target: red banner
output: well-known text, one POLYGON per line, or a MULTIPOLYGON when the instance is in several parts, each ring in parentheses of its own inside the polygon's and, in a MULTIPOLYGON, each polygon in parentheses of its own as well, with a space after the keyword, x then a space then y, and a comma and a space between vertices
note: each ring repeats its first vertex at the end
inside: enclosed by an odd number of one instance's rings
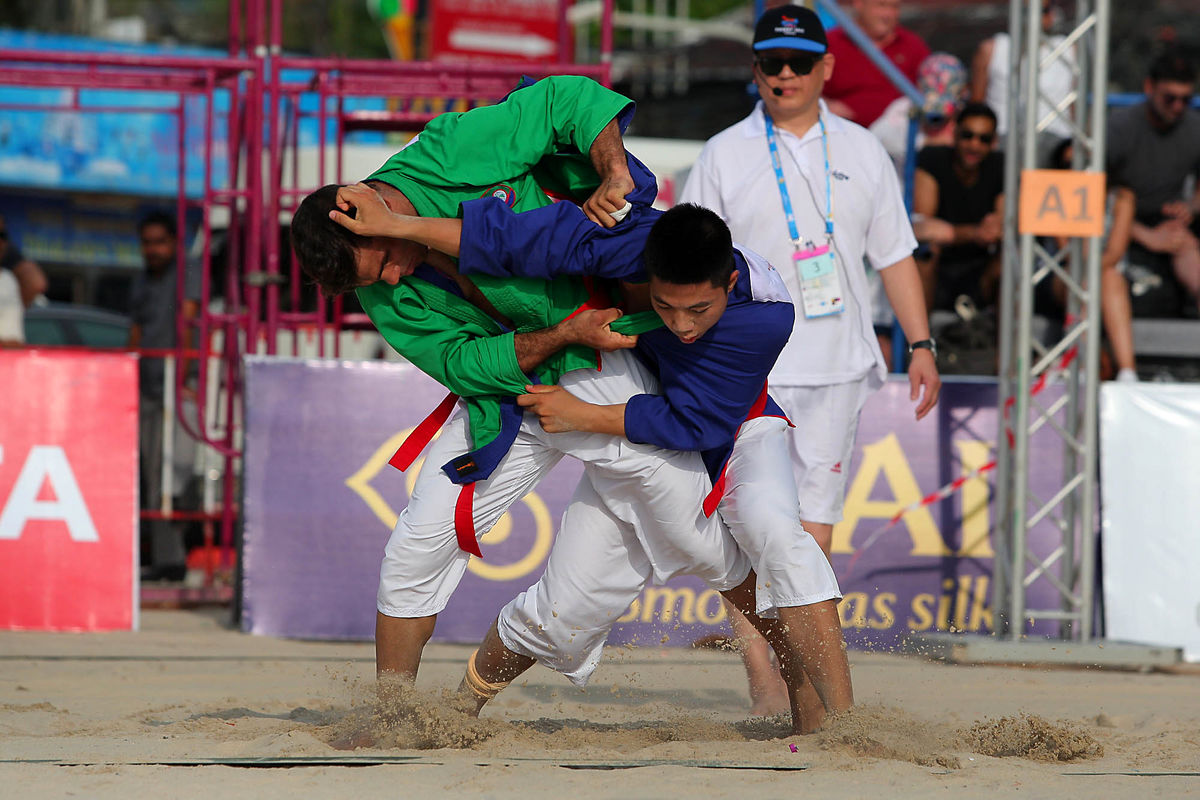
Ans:
POLYGON ((4 387, 0 429, 0 628, 24 630, 117 630, 137 627, 137 356, 119 353, 95 353, 79 350, 0 350, 0 387, 4 387))
POLYGON ((431 7, 432 25, 430 55, 432 60, 447 61, 530 62, 553 63, 558 61, 558 31, 559 3, 555 0, 433 0, 431 7))

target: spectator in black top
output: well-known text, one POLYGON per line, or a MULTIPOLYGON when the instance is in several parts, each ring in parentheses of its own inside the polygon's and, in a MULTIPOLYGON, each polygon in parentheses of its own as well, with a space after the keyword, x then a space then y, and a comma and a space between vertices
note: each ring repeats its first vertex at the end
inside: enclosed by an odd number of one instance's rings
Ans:
POLYGON ((1112 184, 1129 187, 1137 199, 1132 231, 1131 261, 1144 262, 1137 250, 1158 255, 1171 264, 1161 275, 1169 281, 1172 272, 1189 297, 1194 310, 1200 293, 1200 249, 1197 219, 1200 203, 1193 184, 1200 171, 1200 114, 1190 108, 1197 76, 1192 65, 1177 53, 1167 52, 1152 61, 1144 86, 1145 102, 1113 112, 1108 123, 1107 171, 1112 184))
MULTIPOLYGON (((185 269, 183 307, 178 306, 177 286, 179 258, 176 219, 172 214, 155 211, 140 220, 138 230, 145 271, 134 281, 130 303, 132 322, 129 347, 156 350, 167 350, 176 348, 177 314, 185 319, 185 336, 191 337, 191 322, 199 313, 199 272, 193 269, 185 269)), ((164 412, 175 414, 175 408, 165 409, 165 365, 162 356, 144 354, 139 363, 139 447, 142 507, 152 511, 159 510, 162 502, 163 436, 164 412)), ((143 548, 146 564, 142 574, 145 579, 182 579, 186 570, 183 529, 168 520, 147 520, 142 528, 148 547, 143 548)), ((176 404, 186 401, 191 391, 186 385, 182 396, 176 398, 176 404)), ((187 360, 177 368, 188 374, 187 360)))
POLYGON ((913 217, 918 239, 930 246, 931 256, 919 263, 925 288, 927 305, 934 310, 953 310, 957 297, 967 294, 978 308, 994 303, 999 274, 999 249, 1003 231, 1003 158, 996 150, 996 115, 987 105, 973 102, 964 107, 957 119, 953 146, 928 146, 919 153, 914 186, 913 217))

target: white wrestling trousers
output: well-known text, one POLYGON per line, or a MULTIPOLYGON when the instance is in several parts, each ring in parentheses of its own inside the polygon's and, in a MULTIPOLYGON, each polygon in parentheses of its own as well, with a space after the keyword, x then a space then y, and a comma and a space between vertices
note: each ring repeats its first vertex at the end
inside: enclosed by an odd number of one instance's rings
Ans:
MULTIPOLYGON (((738 586, 749 573, 750 563, 724 527, 704 518, 699 501, 708 490, 709 479, 699 455, 632 443, 615 436, 574 432, 551 435, 542 430, 535 415, 526 414, 516 440, 489 479, 476 483, 473 502, 474 525, 478 537, 490 530, 509 507, 531 490, 565 453, 585 463, 584 481, 617 502, 636 523, 631 526, 632 535, 652 574, 661 581, 678 574, 695 574, 719 590, 738 586)), ((429 447, 406 509, 401 513, 384 551, 376 608, 386 616, 406 618, 430 616, 443 610, 464 574, 469 557, 457 544, 453 515, 460 490, 440 469, 441 465, 470 449, 467 415, 461 406, 429 447)), ((623 403, 635 394, 658 392, 657 381, 629 350, 604 354, 602 370, 578 370, 565 375, 560 384, 585 401, 601 404, 623 403)))
MULTIPOLYGON (((600 659, 610 628, 649 582, 658 578, 634 530, 629 506, 590 485, 586 475, 565 514, 542 578, 501 610, 497 628, 504 646, 566 676, 576 685, 585 685, 600 659)), ((833 570, 814 539, 801 525, 787 442, 787 423, 777 417, 763 417, 746 422, 740 431, 727 468, 727 490, 718 512, 742 550, 749 556, 757 573, 756 606, 762 616, 775 617, 779 607, 801 606, 842 597, 833 570)), ((703 501, 703 492, 692 499, 698 505, 703 501)))

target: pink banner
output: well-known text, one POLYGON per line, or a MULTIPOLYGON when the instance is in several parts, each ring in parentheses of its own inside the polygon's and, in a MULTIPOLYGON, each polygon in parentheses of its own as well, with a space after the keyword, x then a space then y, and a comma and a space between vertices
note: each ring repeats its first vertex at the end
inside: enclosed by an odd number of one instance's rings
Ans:
POLYGON ((0 416, 0 628, 23 630, 83 631, 133 629, 137 620, 137 360, 132 354, 33 349, 0 352, 0 386, 4 387, 4 409, 0 416))

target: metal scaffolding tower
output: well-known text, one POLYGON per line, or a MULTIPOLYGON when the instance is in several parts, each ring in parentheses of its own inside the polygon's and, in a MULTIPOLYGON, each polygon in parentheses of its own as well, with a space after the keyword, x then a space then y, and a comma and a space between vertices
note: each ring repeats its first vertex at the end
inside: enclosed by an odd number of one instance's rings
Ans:
POLYGON ((1021 639, 1028 621, 1059 620, 1061 638, 1084 642, 1093 638, 1096 534, 1097 438, 1096 432, 1100 333, 1100 238, 1072 238, 1054 254, 1031 234, 1017 231, 1020 175, 1038 168, 1039 138, 1055 119, 1067 120, 1074 132, 1073 169, 1104 172, 1109 0, 1078 0, 1074 28, 1053 47, 1047 45, 1042 26, 1042 0, 1011 0, 1009 75, 1021 77, 1010 82, 1008 120, 1004 257, 1001 282, 1000 417, 997 489, 998 533, 994 586, 997 635, 1011 641, 1021 639), (1051 497, 1037 497, 1030 483, 1030 437, 1043 427, 1053 431, 1062 442, 1062 484, 1051 497), (1040 283, 1057 279, 1066 288, 1066 321, 1057 341, 1040 341, 1032 335, 1034 290, 1040 283), (1075 79, 1074 90, 1056 104, 1041 93, 1041 73, 1056 62, 1070 67, 1075 79), (1028 532, 1043 518, 1051 519, 1059 536, 1055 547, 1047 553, 1032 552, 1028 532), (1058 607, 1032 607, 1028 588, 1042 576, 1054 585, 1058 607), (1036 384, 1060 375, 1065 390, 1048 401, 1031 394, 1036 384))
POLYGON ((995 638, 936 636, 924 643, 952 660, 995 662, 1045 662, 1142 666, 1175 662, 1178 650, 1103 642, 1096 619, 1098 474, 1097 416, 1100 348, 1100 265, 1103 237, 1067 237, 1065 245, 1056 247, 1017 226, 1022 188, 1029 190, 1029 171, 1044 167, 1046 129, 1060 119, 1073 130, 1073 170, 1103 174, 1105 167, 1106 98, 1109 36, 1109 0, 1075 0, 1075 18, 1064 36, 1051 39, 1043 29, 1043 0, 1011 0, 1008 117, 1005 187, 1005 231, 1001 285, 995 551, 993 590, 995 638), (1031 463, 1031 439, 1035 434, 1062 443, 1061 479, 1048 497, 1037 494, 1031 475, 1044 465, 1031 463), (1066 316, 1060 332, 1036 335, 1033 299, 1038 286, 1054 280, 1066 290, 1066 316), (1074 76, 1073 90, 1061 99, 1050 98, 1041 90, 1043 72, 1066 65, 1074 76), (1038 547, 1032 547, 1034 526, 1039 526, 1038 547), (1048 546, 1044 534, 1047 524, 1054 531, 1048 546))

